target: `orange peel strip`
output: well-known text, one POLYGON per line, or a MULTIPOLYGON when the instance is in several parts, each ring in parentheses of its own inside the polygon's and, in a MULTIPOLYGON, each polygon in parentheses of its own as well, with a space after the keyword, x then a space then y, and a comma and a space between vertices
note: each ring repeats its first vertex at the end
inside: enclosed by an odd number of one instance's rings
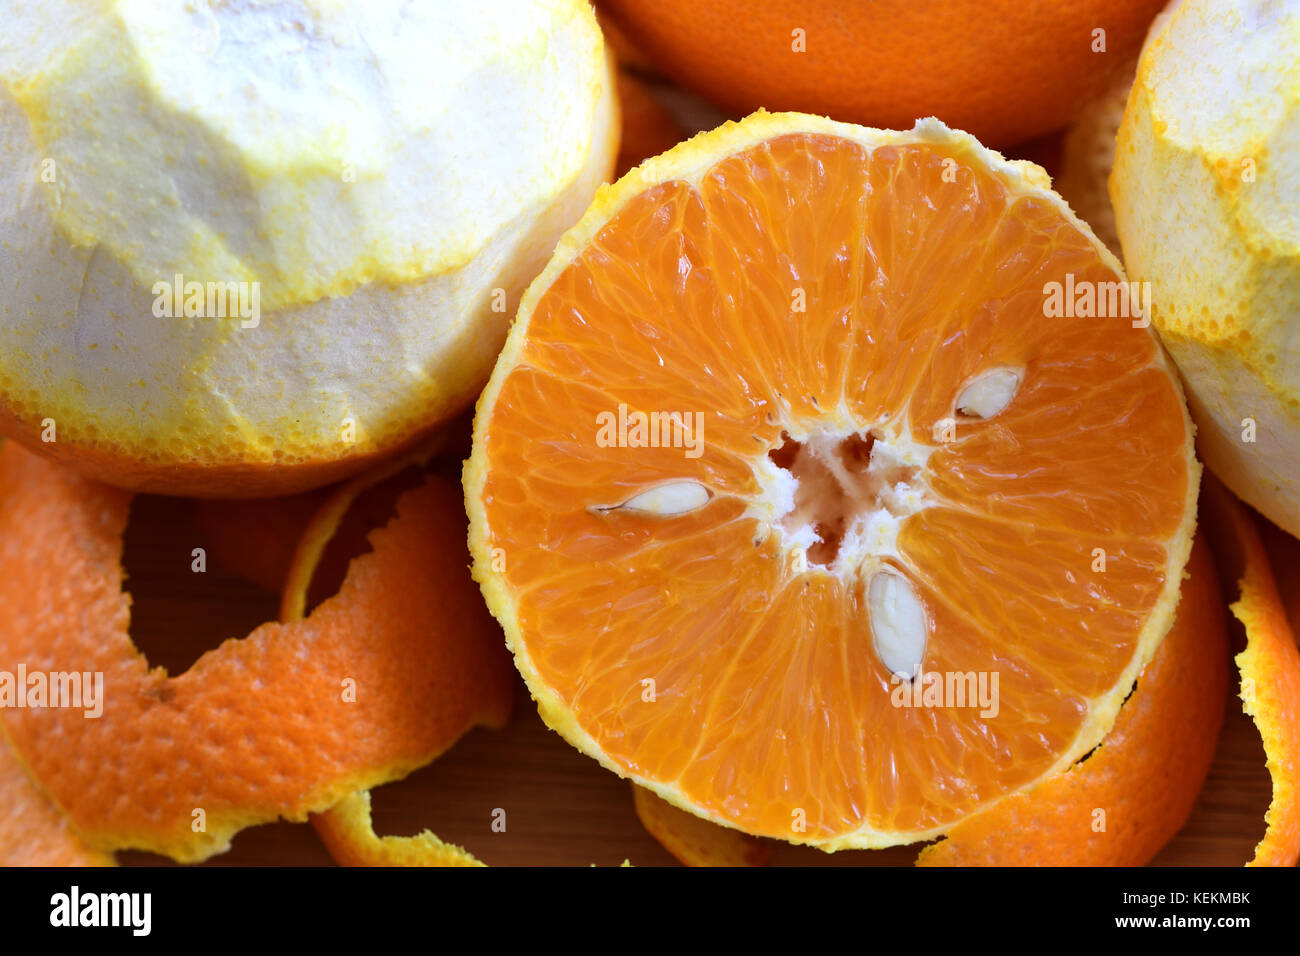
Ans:
POLYGON ((1204 537, 1198 535, 1189 561, 1174 624, 1140 677, 1110 733, 1091 756, 1028 791, 1009 796, 986 811, 954 826, 943 840, 924 849, 916 860, 919 866, 1013 866, 1036 865, 1133 866, 1146 864, 1185 823, 1202 788, 1217 746, 1227 695, 1228 630, 1212 556, 1204 537))
POLYGON ((130 597, 122 591, 121 552, 130 494, 88 480, 9 443, 0 452, 0 669, 103 672, 105 701, 99 720, 72 708, 4 709, 0 714, 18 756, 91 847, 101 850, 138 847, 190 863, 226 850, 235 831, 281 817, 300 821, 362 789, 401 777, 444 751, 467 724, 503 721, 499 703, 513 693, 514 671, 476 587, 467 575, 465 546, 436 548, 464 518, 460 490, 433 476, 399 498, 395 520, 371 535, 373 550, 353 560, 341 590, 301 622, 264 624, 243 640, 228 640, 175 679, 149 665, 128 637, 130 597), (355 687, 355 702, 346 701, 347 681, 355 687))
MULTIPOLYGON (((446 843, 427 830, 411 837, 379 836, 374 832, 370 791, 361 789, 311 819, 316 832, 337 863, 346 866, 426 866, 433 867, 484 866, 474 856, 458 846, 446 843)), ((327 547, 352 505, 364 491, 396 475, 411 463, 400 459, 384 468, 353 479, 336 489, 317 511, 301 537, 288 571, 280 609, 281 622, 294 622, 303 619, 309 587, 327 547)), ((469 677, 461 692, 479 695, 486 704, 486 716, 444 728, 448 748, 476 723, 495 728, 503 727, 511 712, 514 682, 476 681, 469 677)), ((439 628, 441 639, 487 641, 499 647, 504 645, 496 628, 462 635, 431 622, 430 628, 439 628)), ((442 532, 444 539, 455 542, 452 547, 463 547, 468 525, 462 509, 442 532)), ((460 572, 465 581, 472 584, 467 565, 460 572)))
POLYGON ((93 867, 115 866, 113 855, 97 851, 85 844, 72 828, 67 819, 31 779, 0 728, 0 867, 63 866, 93 867))
MULTIPOLYGON (((1240 672, 1243 709, 1254 721, 1260 733, 1273 786, 1272 800, 1265 817, 1267 829, 1248 866, 1294 866, 1300 858, 1300 654, 1292 624, 1287 617, 1258 528, 1243 505, 1216 480, 1207 475, 1202 511, 1224 578, 1236 581, 1240 595, 1230 608, 1246 630, 1246 648, 1234 658, 1240 672)), ((1293 570, 1285 571, 1287 581, 1295 581, 1293 570)))
POLYGON ((633 784, 634 803, 637 816, 644 827, 668 852, 685 865, 695 867, 755 867, 764 865, 771 854, 771 848, 758 839, 733 829, 723 827, 673 806, 648 790, 633 784))
POLYGON ((463 848, 443 841, 427 830, 411 837, 377 836, 373 829, 370 791, 360 791, 349 796, 325 813, 313 815, 312 822, 321 841, 339 865, 352 867, 375 866, 402 867, 480 867, 485 865, 463 848))

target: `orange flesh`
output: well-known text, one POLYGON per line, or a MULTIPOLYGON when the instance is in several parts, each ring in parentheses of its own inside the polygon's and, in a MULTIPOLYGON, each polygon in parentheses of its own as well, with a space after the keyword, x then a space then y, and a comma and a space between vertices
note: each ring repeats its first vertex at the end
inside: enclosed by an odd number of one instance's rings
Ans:
POLYGON ((1216 750, 1226 702, 1229 648, 1225 611, 1209 546, 1199 537, 1189 562, 1175 623, 1144 671, 1102 745, 1086 759, 1028 791, 1016 794, 951 829, 943 840, 924 849, 916 862, 924 866, 1139 866, 1147 864, 1186 822, 1204 783, 1216 750))
POLYGON ((1163 592, 1169 540, 1178 534, 1189 493, 1188 432, 1180 399, 1149 332, 1132 328, 1130 318, 1044 318, 1043 287, 1048 281, 1115 281, 1091 242, 1042 198, 1012 196, 1001 180, 958 157, 952 182, 944 146, 921 144, 866 148, 833 135, 797 134, 773 139, 720 161, 697 182, 667 181, 629 201, 540 297, 520 353, 485 426, 487 544, 504 555, 503 582, 516 608, 521 653, 617 770, 675 790, 692 805, 753 833, 806 840, 832 839, 865 826, 901 834, 940 827, 1041 776, 1073 745, 1092 697, 1108 692, 1134 657, 1140 632, 1163 592), (748 510, 761 492, 755 467, 790 437, 848 438, 825 421, 841 405, 861 436, 908 433, 927 443, 969 378, 997 365, 1025 370, 1012 405, 991 421, 958 420, 955 442, 935 448, 922 472, 932 504, 903 520, 894 564, 916 588, 930 622, 924 670, 999 673, 1000 713, 986 720, 977 709, 892 707, 890 672, 875 656, 862 584, 852 569, 800 568, 775 527, 748 510), (681 447, 602 447, 595 423, 622 403, 631 411, 703 413, 703 454, 691 459, 681 447), (686 478, 705 484, 712 498, 697 511, 671 518, 598 510, 661 482, 686 478), (1106 572, 1092 573, 1093 548, 1106 549, 1106 572), (645 679, 656 681, 653 704, 642 697, 645 679), (807 312, 791 310, 800 289, 807 312))

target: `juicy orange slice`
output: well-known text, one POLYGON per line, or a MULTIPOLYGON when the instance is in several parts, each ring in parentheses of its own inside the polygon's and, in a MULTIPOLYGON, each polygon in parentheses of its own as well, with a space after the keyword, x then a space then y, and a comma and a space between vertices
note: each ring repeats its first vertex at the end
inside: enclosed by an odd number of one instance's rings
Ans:
POLYGON ((677 808, 644 788, 633 786, 635 811, 642 825, 664 848, 683 864, 694 867, 753 867, 763 865, 770 856, 770 848, 758 840, 733 829, 721 827, 677 808))
MULTIPOLYGON (((1235 658, 1240 673, 1243 708, 1259 729, 1273 786, 1273 797, 1266 815, 1267 829, 1249 865, 1294 866, 1300 858, 1300 650, 1297 646, 1296 631, 1288 621, 1259 531, 1245 507, 1213 476, 1206 477, 1203 513, 1224 578, 1237 582, 1239 597, 1230 609, 1246 630, 1247 646, 1235 658)), ((1296 580, 1294 567, 1284 572, 1288 580, 1296 580)))
POLYGON ((63 866, 112 866, 115 862, 111 854, 99 852, 87 845, 71 827, 68 820, 31 779, 0 728, 0 867, 63 866))
POLYGON ((100 850, 134 847, 192 862, 222 851, 238 829, 282 817, 301 821, 358 790, 401 777, 445 750, 467 722, 500 720, 482 687, 510 689, 513 679, 497 630, 465 572, 461 497, 449 483, 433 477, 398 499, 396 518, 372 535, 373 551, 354 560, 340 591, 298 623, 264 625, 242 640, 228 640, 176 678, 150 667, 128 637, 129 599, 122 589, 121 544, 130 498, 9 444, 0 450, 0 670, 102 672, 105 700, 102 716, 95 720, 72 708, 4 708, 0 717, 22 761, 89 844, 100 850))
POLYGON ((1066 769, 1100 742, 1170 624, 1191 542, 1199 472, 1180 386, 1142 317, 1113 304, 1098 318, 1096 296, 1123 279, 1119 264, 1053 192, 1037 166, 1009 162, 931 119, 904 133, 875 131, 796 114, 758 114, 693 139, 642 165, 604 192, 528 292, 479 410, 466 487, 476 574, 546 721, 577 747, 679 807, 748 832, 831 848, 880 846, 929 838, 1002 797, 1066 769))
POLYGON ((1178 832, 1190 815, 1214 757, 1226 701, 1229 648, 1226 618, 1210 549, 1199 537, 1191 555, 1175 623, 1141 676, 1112 729, 1098 749, 1081 762, 1027 792, 1015 794, 951 829, 944 840, 923 850, 916 863, 925 866, 1024 866, 1028 865, 1143 866, 1178 832))

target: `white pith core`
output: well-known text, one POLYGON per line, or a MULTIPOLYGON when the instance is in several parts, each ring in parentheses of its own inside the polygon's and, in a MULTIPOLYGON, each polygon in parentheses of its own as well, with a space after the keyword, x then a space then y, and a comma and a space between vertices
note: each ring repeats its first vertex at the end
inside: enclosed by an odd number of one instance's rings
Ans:
POLYGON ((796 437, 783 432, 783 444, 773 449, 757 469, 771 525, 786 553, 802 552, 798 565, 828 571, 847 579, 858 577, 865 563, 875 564, 898 556, 897 537, 902 521, 931 503, 925 486, 924 465, 936 447, 879 429, 845 432, 815 431, 796 437))
POLYGON ((873 652, 885 669, 909 681, 921 670, 929 631, 926 612, 914 586, 899 566, 898 537, 902 521, 933 503, 925 482, 925 464, 936 447, 911 440, 905 427, 897 431, 882 428, 842 432, 815 430, 798 438, 782 432, 782 444, 772 449, 757 469, 771 515, 770 524, 793 571, 835 574, 860 593, 866 606, 873 652))
MULTIPOLYGON (((986 420, 1004 411, 1014 399, 1024 378, 1024 369, 995 366, 967 380, 952 401, 949 428, 934 430, 954 435, 933 444, 916 441, 906 420, 865 428, 844 425, 846 416, 805 429, 786 428, 775 446, 753 460, 760 491, 749 503, 747 514, 773 536, 790 574, 833 574, 860 595, 866 607, 873 653, 890 673, 909 681, 922 671, 932 621, 897 543, 902 522, 938 501, 927 484, 927 462, 943 441, 956 441, 955 422, 986 420)), ((715 494, 695 479, 676 479, 645 488, 621 502, 591 507, 594 514, 634 514, 664 518, 678 517, 708 506, 715 494)))

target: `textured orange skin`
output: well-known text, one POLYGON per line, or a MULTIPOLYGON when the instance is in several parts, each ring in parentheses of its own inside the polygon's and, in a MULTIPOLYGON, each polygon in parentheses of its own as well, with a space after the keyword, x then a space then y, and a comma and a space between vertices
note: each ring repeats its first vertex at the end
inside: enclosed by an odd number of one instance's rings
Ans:
POLYGON ((633 785, 634 803, 637 815, 644 828, 670 853, 683 864, 693 867, 753 867, 765 865, 772 850, 761 841, 739 831, 720 826, 675 807, 644 788, 633 785))
POLYGON ((111 855, 95 851, 87 846, 73 830, 67 820, 30 778, 0 729, 0 867, 37 866, 111 866, 115 863, 111 855))
MULTIPOLYGON (((1260 730, 1273 784, 1273 798, 1266 815, 1267 829, 1249 866, 1294 866, 1300 859, 1300 649, 1297 644, 1294 619, 1289 623, 1259 531, 1248 510, 1207 471, 1202 502, 1202 517, 1211 538, 1223 581, 1236 582, 1232 592, 1241 596, 1230 608, 1246 629, 1247 646, 1235 659, 1241 674, 1244 707, 1260 730)), ((1282 571, 1282 580, 1293 588, 1298 576, 1293 566, 1282 571)))
POLYGON ((374 550, 354 561, 340 592, 299 623, 263 625, 243 640, 228 640, 176 679, 150 667, 128 638, 129 596, 123 593, 120 557, 130 495, 70 473, 10 443, 0 450, 0 667, 104 672, 104 716, 92 721, 73 709, 5 709, 0 715, 17 753, 88 842, 97 849, 142 848, 192 862, 222 851, 237 830, 281 817, 300 821, 356 790, 401 777, 446 749, 470 724, 500 719, 490 708, 497 695, 479 696, 472 687, 513 687, 513 672, 497 631, 465 569, 462 499, 453 485, 434 477, 399 499, 397 519, 372 535, 374 550), (343 680, 355 680, 356 703, 343 702, 343 680), (206 813, 206 832, 191 829, 196 807, 206 813))
POLYGON ((1227 692, 1228 630, 1211 553, 1202 535, 1193 548, 1174 625, 1143 672, 1105 742, 1087 759, 1030 791, 1012 795, 985 812, 956 825, 943 840, 923 850, 917 860, 919 866, 1136 866, 1146 864, 1186 822, 1203 784, 1217 746, 1227 692), (1105 832, 1093 831, 1093 813, 1098 809, 1105 810, 1105 832))
POLYGON ((759 107, 820 113, 835 119, 886 128, 909 129, 916 118, 933 115, 993 146, 1004 146, 1064 126, 1085 103, 1103 90, 1112 72, 1137 54, 1149 24, 1166 0, 951 0, 942 4, 902 0, 672 0, 598 0, 605 17, 666 74, 740 115, 759 107), (1105 52, 1092 53, 1093 29, 1105 29, 1105 52), (795 29, 803 29, 805 52, 794 52, 795 29))
MULTIPOLYGON (((321 840, 337 863, 346 866, 475 866, 482 865, 464 849, 443 842, 427 831, 413 837, 378 837, 373 829, 370 792, 362 789, 310 819, 321 840)), ((298 521, 303 500, 318 504, 301 534, 293 536, 299 541, 286 567, 280 575, 284 583, 280 612, 281 622, 302 621, 311 587, 322 565, 327 546, 335 540, 343 524, 356 513, 359 496, 408 467, 405 461, 396 461, 386 467, 367 473, 335 489, 323 502, 315 494, 286 499, 290 521, 298 521)), ((499 728, 505 724, 513 705, 513 682, 478 679, 461 691, 481 701, 484 725, 499 728)), ((443 531, 464 540, 467 536, 467 521, 462 509, 443 531)), ((485 630, 458 635, 462 641, 493 641, 499 646, 499 635, 485 630)), ((473 725, 467 721, 447 743, 448 747, 473 725)), ((467 567, 460 570, 463 577, 472 582, 467 567)), ((486 675, 468 674, 469 682, 486 675)))
POLYGON ((417 445, 438 429, 436 425, 426 426, 397 444, 361 454, 322 456, 321 460, 284 464, 249 463, 238 465, 217 465, 195 462, 167 465, 116 455, 111 450, 64 441, 42 442, 40 423, 15 416, 0 398, 0 433, 33 451, 74 468, 94 480, 135 492, 176 495, 203 498, 257 498, 287 495, 333 483, 365 470, 368 466, 396 456, 417 445))

